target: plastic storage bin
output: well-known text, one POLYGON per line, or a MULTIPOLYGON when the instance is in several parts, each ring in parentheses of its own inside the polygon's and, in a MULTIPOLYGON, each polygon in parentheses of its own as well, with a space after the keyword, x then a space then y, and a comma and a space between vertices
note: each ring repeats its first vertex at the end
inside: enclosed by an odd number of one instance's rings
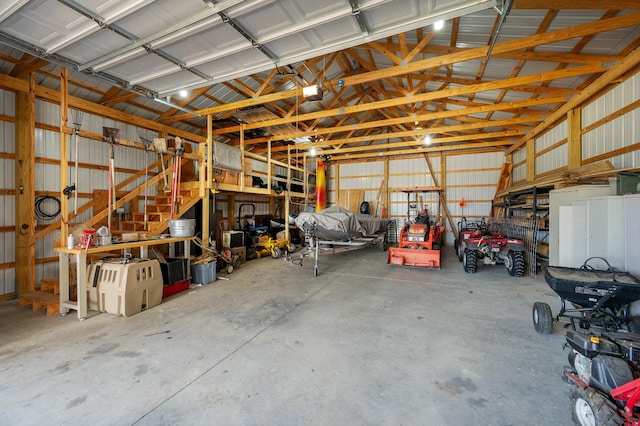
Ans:
POLYGON ((204 264, 191 265, 191 270, 192 282, 198 284, 208 284, 214 282, 216 279, 216 260, 208 263, 204 264))

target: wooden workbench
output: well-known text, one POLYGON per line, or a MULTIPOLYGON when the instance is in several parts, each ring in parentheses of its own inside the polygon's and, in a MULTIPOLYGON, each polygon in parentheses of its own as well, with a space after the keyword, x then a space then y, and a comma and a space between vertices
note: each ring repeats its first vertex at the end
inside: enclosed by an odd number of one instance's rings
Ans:
POLYGON ((65 315, 71 310, 77 310, 78 319, 83 320, 87 318, 88 312, 87 273, 87 255, 92 254, 132 249, 136 248, 140 250, 139 258, 148 258, 148 248, 154 246, 169 244, 169 257, 175 257, 175 243, 184 242, 184 256, 188 259, 187 264, 187 271, 189 271, 190 243, 192 237, 175 237, 173 238, 164 238, 114 244, 84 249, 78 248, 71 249, 60 247, 53 249, 59 254, 60 314, 65 315), (76 257, 77 279, 77 302, 69 300, 69 269, 70 259, 72 255, 76 257))

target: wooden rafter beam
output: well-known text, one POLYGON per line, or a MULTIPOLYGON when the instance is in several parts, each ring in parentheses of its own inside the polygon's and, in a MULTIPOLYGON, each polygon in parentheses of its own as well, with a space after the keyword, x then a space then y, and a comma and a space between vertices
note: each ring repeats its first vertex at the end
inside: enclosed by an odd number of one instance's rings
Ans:
POLYGON ((542 133, 554 123, 564 118, 568 111, 580 105, 614 82, 631 69, 640 64, 640 48, 633 51, 617 64, 608 70, 601 76, 577 95, 564 104, 548 117, 539 124, 530 132, 510 148, 507 152, 508 155, 521 148, 526 142, 542 133))
MULTIPOLYGON (((476 103, 463 109, 458 109, 433 112, 407 117, 389 118, 371 122, 361 121, 356 124, 344 125, 337 125, 332 127, 320 128, 315 128, 313 132, 303 132, 292 134, 286 134, 275 137, 260 138, 251 140, 246 140, 244 145, 251 145, 272 141, 290 139, 295 137, 310 136, 313 134, 323 135, 349 131, 356 129, 381 128, 389 126, 399 125, 409 123, 416 121, 427 121, 437 119, 455 117, 463 115, 471 115, 484 113, 499 110, 507 111, 512 110, 519 111, 524 108, 547 104, 553 104, 566 101, 561 97, 549 97, 512 102, 506 102, 500 105, 492 104, 483 105, 476 103)), ((539 110, 532 113, 540 114, 539 110)))

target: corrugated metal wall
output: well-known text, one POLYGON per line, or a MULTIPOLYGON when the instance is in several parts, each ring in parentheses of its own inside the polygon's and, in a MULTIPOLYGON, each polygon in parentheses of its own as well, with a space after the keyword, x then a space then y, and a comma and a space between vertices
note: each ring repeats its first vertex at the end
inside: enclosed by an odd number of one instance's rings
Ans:
MULTIPOLYGON (((46 129, 41 125, 59 127, 60 114, 59 105, 36 99, 35 118, 37 127, 34 132, 35 140, 35 190, 56 197, 60 196, 60 167, 55 164, 49 164, 41 160, 60 160, 59 140, 59 132, 46 129)), ((76 183, 79 198, 78 202, 79 206, 92 200, 91 194, 96 190, 108 190, 108 176, 109 144, 80 137, 78 141, 78 162, 103 166, 102 170, 79 167, 78 174, 78 182, 75 182, 73 165, 75 161, 74 136, 70 136, 69 151, 69 184, 76 183)), ((120 138, 140 142, 138 130, 135 126, 88 114, 82 114, 81 130, 102 135, 103 127, 120 128, 120 138)), ((143 150, 122 146, 115 146, 115 168, 130 169, 133 173, 144 168, 146 154, 143 150)), ((0 120, 0 132, 3 136, 0 142, 0 153, 15 154, 15 126, 13 122, 0 120)), ((35 243, 36 259, 57 259, 57 254, 52 251, 59 237, 59 232, 54 232, 35 243)), ((0 226, 15 227, 15 196, 3 193, 0 197, 2 212, 0 226)), ((15 233, 11 230, 0 235, 3 250, 0 256, 0 264, 15 262, 15 233)), ((11 189, 15 187, 14 158, 0 158, 2 169, 2 189, 11 189)), ((2 268, 0 272, 0 294, 12 293, 16 290, 14 268, 2 268)), ((15 117, 15 96, 12 92, 0 91, 0 115, 15 117)), ((36 263, 36 281, 46 277, 58 276, 58 261, 36 263)), ((70 221, 70 227, 84 222, 91 217, 91 212, 85 212, 70 221)), ((116 172, 116 184, 129 177, 131 172, 116 172)), ((144 181, 144 176, 127 186, 124 190, 131 190, 141 185, 144 181)), ((58 219, 59 217, 49 220, 36 220, 36 225, 46 225, 58 219)), ((148 154, 149 165, 157 160, 157 155, 148 154)), ((73 126, 72 121, 73 113, 69 111, 69 125, 73 126)), ((145 130, 145 137, 155 137, 149 131, 145 130)), ((69 211, 73 212, 73 198, 69 204, 69 211)))
MULTIPOLYGON (((491 206, 504 157, 502 152, 446 156, 445 196, 447 200, 447 205, 455 225, 462 216, 469 218, 485 218, 490 214, 491 206), (459 205, 462 198, 467 202, 465 208, 459 205)), ((440 206, 439 195, 435 192, 431 192, 407 195, 401 188, 430 187, 437 185, 430 173, 424 157, 389 159, 389 174, 388 178, 389 198, 388 215, 402 225, 406 219, 409 201, 419 209, 421 205, 435 215, 444 215, 444 207, 440 206)), ((340 190, 361 189, 365 191, 365 200, 370 202, 374 201, 384 177, 384 160, 376 161, 331 164, 332 168, 340 167, 337 172, 331 173, 328 182, 331 204, 337 204, 336 187, 340 190), (339 183, 335 180, 339 174, 339 183)), ((438 184, 442 184, 441 159, 438 155, 429 158, 438 184)), ((448 243, 453 243, 453 234, 448 223, 446 238, 448 243)))
MULTIPOLYGON (((640 142, 640 107, 621 115, 612 120, 605 123, 582 135, 582 156, 585 160, 640 142)), ((640 90, 640 73, 637 73, 595 102, 586 106, 582 111, 582 126, 586 128, 637 101, 640 90)), ((624 153, 608 159, 616 168, 640 167, 640 150, 636 150, 629 153, 624 153)))
MULTIPOLYGON (((9 232, 0 232, 0 265, 15 262, 15 234, 14 230, 15 222, 15 196, 8 194, 4 191, 15 187, 15 160, 0 155, 0 199, 0 227, 9 227, 9 232)), ((8 121, 0 120, 0 154, 15 154, 15 123, 8 121)), ((14 268, 0 267, 0 295, 14 292, 16 288, 14 268)), ((0 90, 0 116, 15 117, 15 93, 0 90)))
MULTIPOLYGON (((629 168, 640 167, 640 150, 636 149, 629 152, 623 152, 624 148, 640 143, 640 108, 633 107, 640 92, 640 74, 636 74, 616 87, 582 108, 581 115, 581 128, 586 129, 582 136, 582 161, 588 164, 595 161, 608 160, 616 168, 629 168), (607 154, 620 150, 620 154, 608 158, 607 154)), ((566 143, 568 134, 567 121, 565 119, 535 140, 535 175, 538 176, 547 172, 552 172, 568 165, 568 148, 566 143)), ((512 173, 514 183, 526 181, 526 146, 521 149, 513 153, 512 160, 514 167, 512 173)))
POLYGON ((543 135, 539 138, 535 140, 535 152, 540 153, 535 159, 535 166, 536 174, 540 174, 558 169, 567 165, 568 161, 568 148, 566 142, 568 134, 567 121, 563 120, 555 127, 543 135), (564 141, 561 145, 553 146, 564 141))
MULTIPOLYGON (((446 157, 446 194, 448 209, 456 225, 462 216, 472 219, 486 218, 490 215, 492 202, 494 198, 502 166, 505 160, 503 152, 486 153, 459 155, 450 155, 446 157), (460 207, 460 202, 463 197, 466 203, 465 207, 460 207)), ((446 242, 452 245, 454 238, 452 231, 447 223, 446 242)))
POLYGON ((526 180, 526 149, 522 149, 513 153, 512 158, 512 162, 513 166, 512 171, 512 182, 515 183, 520 182, 526 180))

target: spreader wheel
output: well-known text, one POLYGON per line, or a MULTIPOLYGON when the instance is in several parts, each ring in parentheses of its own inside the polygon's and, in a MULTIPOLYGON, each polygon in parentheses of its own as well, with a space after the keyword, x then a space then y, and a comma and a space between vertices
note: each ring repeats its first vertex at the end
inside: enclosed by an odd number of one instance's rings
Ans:
POLYGON ((594 389, 590 387, 583 387, 573 386, 570 393, 572 417, 576 425, 585 426, 610 426, 623 425, 624 421, 617 411, 615 405, 594 389))
POLYGON ((271 253, 272 258, 277 259, 279 259, 280 258, 282 254, 282 250, 279 248, 278 247, 274 247, 271 253))
POLYGON ((518 251, 509 250, 505 264, 508 271, 511 276, 520 277, 524 276, 525 266, 525 261, 524 252, 518 251))
POLYGON ((535 302, 533 306, 533 321, 534 327, 537 332, 541 334, 551 334, 553 325, 552 311, 549 305, 543 302, 535 302))
POLYGON ((475 273, 477 270, 477 255, 475 250, 465 249, 463 259, 462 261, 465 272, 470 273, 475 273))
POLYGON ((233 273, 234 269, 235 268, 231 265, 228 265, 226 269, 227 274, 229 274, 233 273))

